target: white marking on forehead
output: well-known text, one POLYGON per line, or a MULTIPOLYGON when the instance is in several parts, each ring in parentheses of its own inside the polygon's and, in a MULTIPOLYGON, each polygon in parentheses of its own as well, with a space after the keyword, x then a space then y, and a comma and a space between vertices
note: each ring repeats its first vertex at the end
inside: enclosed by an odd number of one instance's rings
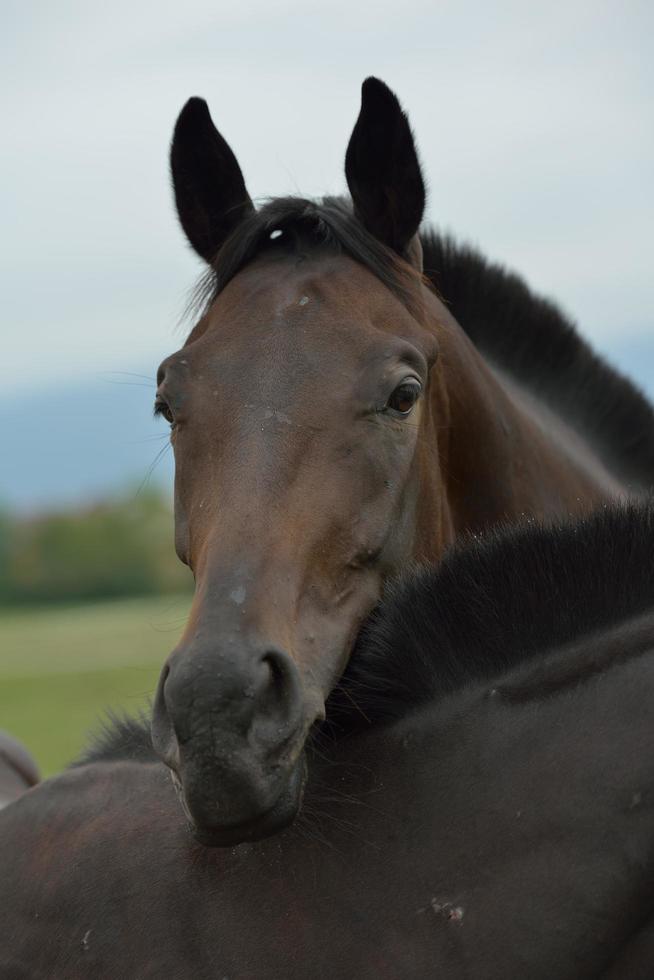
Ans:
POLYGON ((305 295, 300 298, 299 303, 298 305, 303 306, 309 303, 309 297, 305 295))
POLYGON ((240 586, 230 592, 229 597, 235 604, 240 605, 243 603, 246 597, 246 590, 244 586, 240 586))

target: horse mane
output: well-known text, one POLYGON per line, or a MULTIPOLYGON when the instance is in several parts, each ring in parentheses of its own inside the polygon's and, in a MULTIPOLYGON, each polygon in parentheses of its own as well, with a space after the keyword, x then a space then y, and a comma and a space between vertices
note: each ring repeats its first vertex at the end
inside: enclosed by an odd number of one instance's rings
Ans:
POLYGON ((451 237, 428 229, 422 236, 425 273, 475 346, 497 366, 505 369, 520 383, 545 402, 568 423, 576 428, 598 448, 619 476, 649 490, 654 484, 654 408, 638 387, 599 356, 579 334, 573 322, 551 301, 534 294, 521 277, 488 260, 472 247, 456 243, 451 237))
POLYGON ((497 680, 516 667, 538 660, 542 663, 573 642, 654 609, 654 502, 604 508, 586 518, 547 527, 531 522, 496 529, 453 545, 438 566, 416 567, 389 583, 385 596, 364 627, 342 679, 328 700, 327 713, 339 728, 351 728, 353 717, 370 724, 388 723, 465 686, 487 680, 497 680))
MULTIPOLYGON (((363 726, 390 723, 455 691, 484 680, 497 679, 521 664, 549 657, 574 640, 633 617, 654 606, 654 503, 605 508, 586 518, 546 527, 532 522, 497 529, 456 543, 437 566, 416 567, 388 583, 383 599, 364 626, 344 674, 327 701, 327 726, 336 734, 363 726)), ((77 764, 122 759, 156 762, 147 719, 110 717, 77 764)))
POLYGON ((72 765, 76 767, 100 761, 110 761, 125 760, 143 762, 155 762, 159 761, 154 751, 151 740, 149 718, 142 712, 133 717, 108 711, 99 728, 91 736, 89 743, 72 765))

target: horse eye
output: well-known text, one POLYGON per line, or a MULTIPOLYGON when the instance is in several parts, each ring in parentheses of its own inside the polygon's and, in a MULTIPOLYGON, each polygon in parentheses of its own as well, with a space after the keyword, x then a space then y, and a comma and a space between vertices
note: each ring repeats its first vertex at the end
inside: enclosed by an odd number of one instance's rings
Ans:
POLYGON ((157 397, 154 407, 154 416, 163 416, 170 425, 174 425, 174 417, 168 404, 161 398, 157 397))
POLYGON ((411 412, 421 393, 422 387, 419 381, 414 378, 409 378, 402 382, 393 392, 388 400, 386 408, 399 415, 406 416, 411 412))

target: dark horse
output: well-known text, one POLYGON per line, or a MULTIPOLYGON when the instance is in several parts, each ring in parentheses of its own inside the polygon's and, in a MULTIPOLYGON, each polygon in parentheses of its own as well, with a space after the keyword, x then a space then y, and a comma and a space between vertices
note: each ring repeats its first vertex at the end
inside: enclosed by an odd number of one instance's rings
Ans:
POLYGON ((278 836, 232 848, 203 848, 188 833, 165 769, 153 753, 147 728, 133 722, 116 726, 78 767, 30 791, 0 814, 0 975, 4 978, 152 978, 253 980, 382 980, 441 978, 452 980, 650 979, 654 960, 654 510, 610 509, 568 527, 521 527, 453 548, 438 567, 412 574, 396 584, 364 630, 340 685, 327 703, 327 722, 307 740, 310 769, 302 814, 278 836))
POLYGON ((162 671, 151 727, 156 752, 172 771, 186 808, 203 840, 225 845, 274 833, 297 814, 306 776, 304 745, 310 729, 324 718, 325 701, 345 667, 359 627, 378 599, 384 579, 414 559, 436 561, 456 536, 527 514, 545 521, 650 485, 654 477, 654 412, 634 388, 593 355, 554 306, 533 297, 521 281, 435 234, 418 235, 424 204, 423 182, 408 122, 393 94, 377 79, 363 85, 362 107, 347 150, 345 168, 353 203, 280 199, 254 210, 234 154, 214 127, 203 100, 190 99, 176 125, 170 157, 178 212, 189 241, 210 267, 203 287, 204 311, 184 346, 159 368, 156 410, 170 422, 176 463, 176 551, 195 573, 196 593, 187 629, 162 671))

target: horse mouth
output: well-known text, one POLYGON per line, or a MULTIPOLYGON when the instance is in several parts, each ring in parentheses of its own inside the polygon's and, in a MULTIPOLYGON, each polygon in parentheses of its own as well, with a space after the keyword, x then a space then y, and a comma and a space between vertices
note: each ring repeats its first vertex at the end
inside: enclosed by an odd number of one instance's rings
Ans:
POLYGON ((307 776, 307 765, 303 754, 292 771, 283 790, 271 807, 242 821, 225 824, 206 821, 189 807, 183 785, 176 774, 172 772, 173 782, 184 811, 190 833, 196 842, 207 847, 232 847, 242 843, 257 841, 281 832, 293 822, 301 807, 307 776))

